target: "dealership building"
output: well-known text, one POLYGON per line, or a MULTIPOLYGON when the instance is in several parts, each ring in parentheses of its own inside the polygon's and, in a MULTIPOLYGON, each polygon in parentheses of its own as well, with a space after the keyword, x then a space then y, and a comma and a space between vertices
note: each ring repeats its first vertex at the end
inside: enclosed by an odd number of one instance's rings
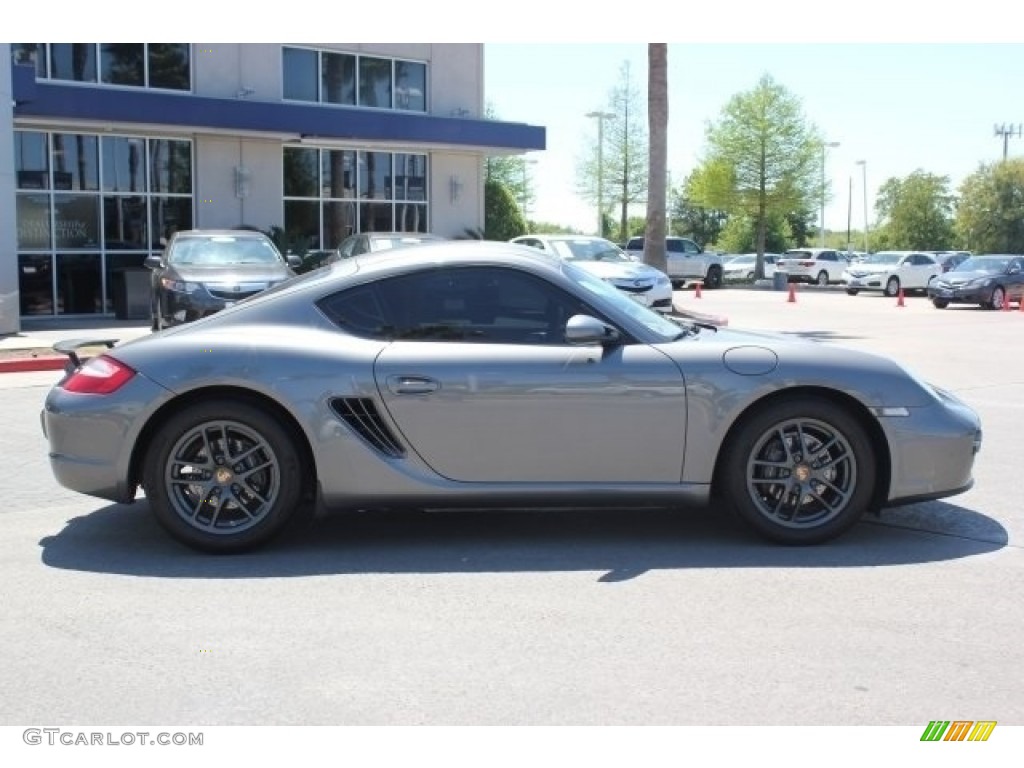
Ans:
POLYGON ((483 176, 485 157, 545 149, 543 127, 485 119, 483 44, 160 44, 0 44, 12 65, 0 69, 0 334, 17 332, 25 319, 121 316, 149 285, 142 264, 174 231, 195 228, 280 228, 291 242, 310 250, 331 250, 348 234, 371 231, 422 231, 452 237, 483 226, 483 176))

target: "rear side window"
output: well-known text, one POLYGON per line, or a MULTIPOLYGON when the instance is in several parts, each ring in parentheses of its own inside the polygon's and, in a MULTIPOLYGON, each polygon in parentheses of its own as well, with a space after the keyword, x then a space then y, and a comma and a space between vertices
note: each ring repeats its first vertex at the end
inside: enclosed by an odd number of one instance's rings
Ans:
POLYGON ((627 250, 642 250, 644 246, 644 242, 643 238, 634 237, 629 240, 627 244, 627 250))

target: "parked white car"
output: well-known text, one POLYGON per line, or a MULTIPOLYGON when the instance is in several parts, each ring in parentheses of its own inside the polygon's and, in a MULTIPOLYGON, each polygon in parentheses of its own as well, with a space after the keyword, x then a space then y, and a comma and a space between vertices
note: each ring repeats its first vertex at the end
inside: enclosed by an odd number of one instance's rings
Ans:
MULTIPOLYGON (((724 279, 729 280, 750 280, 754 279, 757 253, 748 253, 727 258, 723 265, 724 279)), ((775 272, 775 265, 778 254, 764 253, 764 275, 765 279, 771 279, 775 272)))
POLYGON ((599 237, 570 235, 527 235, 513 238, 510 242, 535 248, 563 260, 568 261, 609 283, 643 305, 663 313, 673 312, 672 295, 672 284, 668 276, 653 267, 633 260, 614 243, 599 237))
POLYGON ((851 263, 843 273, 842 280, 849 295, 855 295, 861 291, 883 291, 886 295, 894 297, 898 295, 900 290, 909 291, 926 291, 931 281, 942 273, 943 269, 935 255, 917 251, 886 251, 870 254, 859 262, 851 263))
MULTIPOLYGON (((666 250, 667 272, 674 285, 681 285, 688 281, 702 281, 705 288, 719 288, 723 279, 723 260, 717 253, 707 252, 694 241, 686 238, 672 236, 666 238, 666 250)), ((628 255, 643 262, 644 246, 644 237, 638 236, 628 239, 625 250, 628 255)))
POLYGON ((786 273, 788 282, 806 282, 823 286, 833 283, 839 283, 848 263, 838 250, 815 248, 788 249, 776 263, 776 270, 786 273))

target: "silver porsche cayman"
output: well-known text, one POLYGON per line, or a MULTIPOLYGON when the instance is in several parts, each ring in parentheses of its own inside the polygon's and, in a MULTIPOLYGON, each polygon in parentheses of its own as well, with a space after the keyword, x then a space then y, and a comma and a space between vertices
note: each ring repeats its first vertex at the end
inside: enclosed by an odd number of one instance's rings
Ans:
POLYGON ((74 342, 57 345, 71 356, 67 375, 49 392, 42 415, 53 473, 66 488, 116 502, 132 502, 141 490, 161 526, 184 544, 211 552, 234 552, 263 545, 307 512, 329 509, 641 506, 682 507, 703 504, 735 512, 759 534, 783 544, 814 544, 839 536, 868 512, 907 502, 951 496, 969 488, 982 433, 977 415, 951 394, 919 380, 889 359, 818 342, 696 324, 649 310, 581 268, 522 246, 465 240, 354 258, 305 274, 202 320, 119 345, 86 360, 74 342))

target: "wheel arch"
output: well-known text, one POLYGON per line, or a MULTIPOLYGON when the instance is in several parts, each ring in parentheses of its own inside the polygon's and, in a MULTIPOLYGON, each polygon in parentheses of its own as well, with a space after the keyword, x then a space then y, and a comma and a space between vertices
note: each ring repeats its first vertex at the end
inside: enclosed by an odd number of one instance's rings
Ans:
POLYGON ((793 400, 798 401, 807 397, 819 397, 841 408, 854 418, 866 430, 875 460, 876 480, 869 505, 870 511, 880 510, 886 501, 891 481, 891 455, 888 441, 878 420, 865 405, 847 393, 826 387, 805 386, 791 388, 771 393, 749 404, 734 421, 720 444, 713 471, 711 493, 712 497, 720 497, 724 479, 722 475, 724 459, 731 444, 747 421, 762 409, 780 402, 793 400))
POLYGON ((312 449, 306 434, 292 414, 272 398, 253 390, 235 386, 215 386, 201 388, 187 392, 163 405, 149 418, 134 444, 129 465, 129 483, 134 486, 141 485, 145 459, 153 440, 161 428, 179 413, 192 406, 209 400, 226 399, 247 403, 273 416, 291 435, 299 452, 300 464, 302 468, 302 500, 314 500, 318 475, 312 449))

